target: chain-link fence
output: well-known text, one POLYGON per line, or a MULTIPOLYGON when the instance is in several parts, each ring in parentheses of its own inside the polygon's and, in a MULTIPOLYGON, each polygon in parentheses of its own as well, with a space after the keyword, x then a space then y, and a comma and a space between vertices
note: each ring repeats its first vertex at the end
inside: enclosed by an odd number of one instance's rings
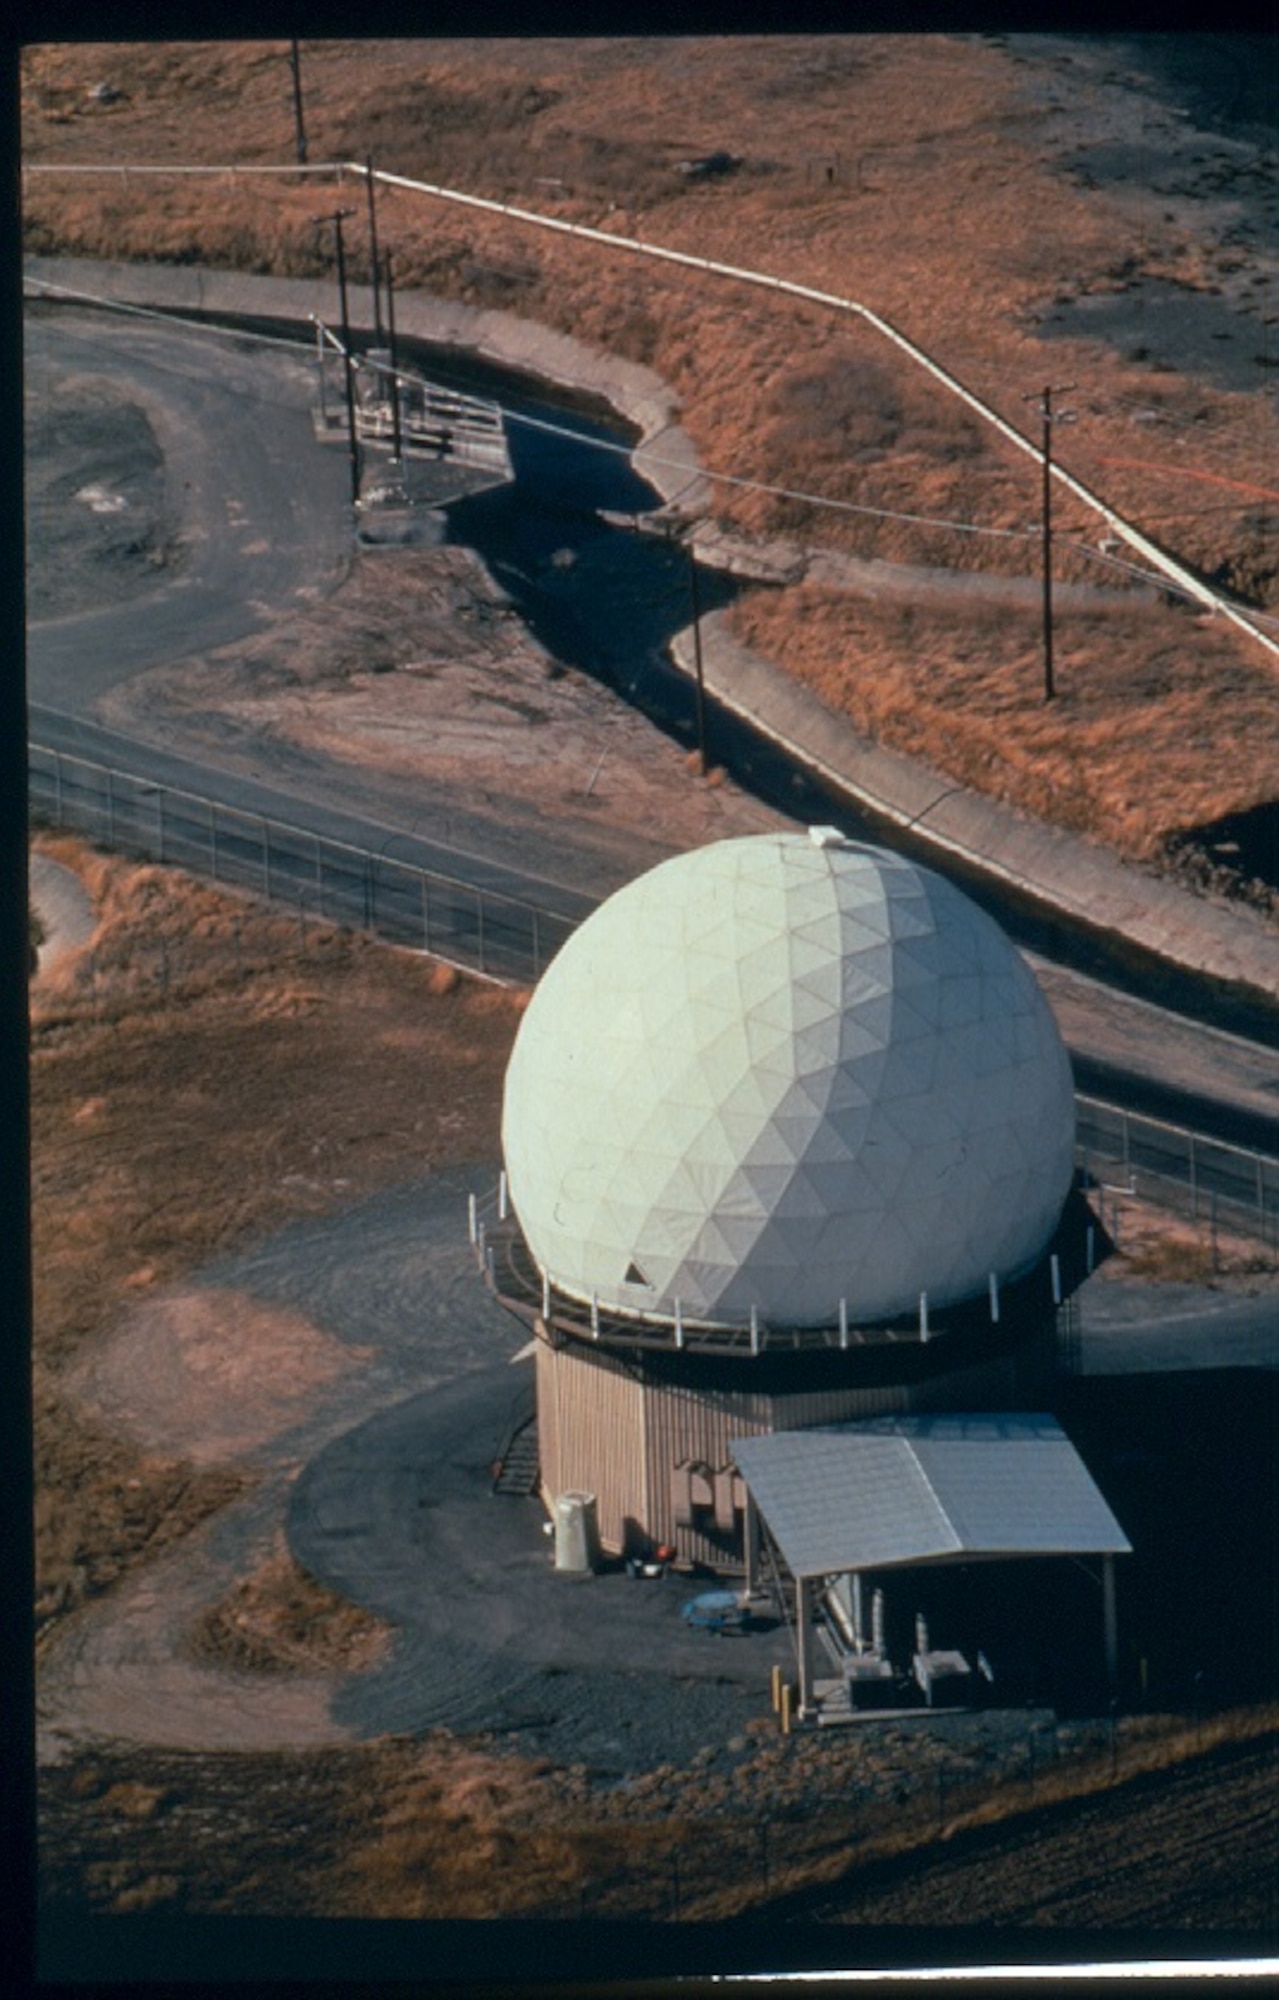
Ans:
MULTIPOLYGON (((397 858, 389 850, 403 836, 391 833, 378 850, 347 843, 112 768, 96 761, 32 744, 29 757, 31 811, 39 820, 80 831, 104 846, 187 868, 222 883, 249 888, 271 903, 457 962, 490 978, 533 984, 575 926, 572 918, 517 897, 397 858)), ((1186 1207, 1196 1221, 1232 1223, 1272 1246, 1279 1242, 1279 1160, 1083 1095, 1079 1099, 1079 1161, 1088 1179, 1117 1181, 1126 1189, 1149 1183, 1152 1197, 1186 1207)))
POLYGON ((1196 1222, 1212 1226, 1218 1218, 1273 1247, 1279 1245, 1279 1159, 1083 1095, 1077 1098, 1079 1160, 1086 1183, 1094 1183, 1104 1213, 1108 1197, 1116 1213, 1123 1194, 1145 1191, 1162 1205, 1183 1209, 1196 1222))
POLYGON ((392 833, 377 850, 340 841, 127 773, 94 761, 32 744, 29 755, 30 810, 36 820, 79 831, 105 847, 191 870, 223 884, 248 888, 272 903, 450 960, 491 978, 519 983, 535 982, 574 926, 572 920, 532 902, 400 859, 388 851, 400 836, 392 833))

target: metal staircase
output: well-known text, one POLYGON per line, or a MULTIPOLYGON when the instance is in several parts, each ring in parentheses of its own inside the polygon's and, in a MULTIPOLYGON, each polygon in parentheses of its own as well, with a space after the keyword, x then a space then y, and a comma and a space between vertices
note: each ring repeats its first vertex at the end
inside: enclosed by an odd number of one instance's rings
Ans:
POLYGON ((502 1449, 495 1462, 491 1490, 495 1494, 527 1497, 537 1493, 540 1481, 540 1461, 536 1415, 528 1417, 508 1434, 502 1449))

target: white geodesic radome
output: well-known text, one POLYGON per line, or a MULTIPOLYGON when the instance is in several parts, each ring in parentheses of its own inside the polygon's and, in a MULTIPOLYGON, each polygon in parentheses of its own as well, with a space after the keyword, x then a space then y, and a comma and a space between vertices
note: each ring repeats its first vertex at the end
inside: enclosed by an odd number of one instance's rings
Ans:
POLYGON ((523 1018, 506 1076, 502 1140, 511 1201, 538 1269, 563 1293, 602 1309, 714 1324, 816 1325, 872 1322, 917 1309, 920 1293, 941 1308, 1031 1267, 1054 1232, 1073 1173, 1074 1103, 1070 1065, 1051 1013, 1031 973, 991 918, 935 872, 824 830, 732 839, 665 862, 610 897, 569 940, 544 975, 523 1018))

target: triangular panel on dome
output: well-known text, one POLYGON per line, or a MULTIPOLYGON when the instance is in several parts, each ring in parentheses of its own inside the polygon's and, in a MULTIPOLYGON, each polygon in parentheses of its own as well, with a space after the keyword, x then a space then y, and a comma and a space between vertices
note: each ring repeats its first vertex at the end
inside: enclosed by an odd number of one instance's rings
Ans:
POLYGON ((904 943, 910 941, 937 941, 938 931, 934 910, 924 896, 893 896, 887 905, 890 934, 897 943, 904 943))
POLYGON ((677 997, 680 1009, 695 1010, 713 1026, 722 1018, 731 1024, 740 1020, 742 1005, 740 970, 735 962, 716 959, 708 954, 690 961, 686 969, 687 976, 685 986, 677 997))
POLYGON ((793 1158, 783 1157, 773 1161, 750 1159, 740 1164, 716 1204, 716 1213, 722 1217, 758 1212, 768 1216, 775 1212, 794 1176, 796 1168, 793 1158))
POLYGON ((672 1282, 681 1281, 685 1270, 698 1269, 704 1282, 722 1282, 722 1275, 735 1270, 743 1257, 749 1254, 767 1220, 761 1215, 722 1215, 718 1213, 700 1218, 687 1218, 683 1249, 678 1272, 672 1282))
POLYGON ((849 1171, 844 1187, 842 1207, 851 1227, 873 1242, 875 1226, 880 1216, 897 1198, 902 1179, 902 1160, 884 1158, 873 1149, 864 1149, 849 1171))
POLYGON ((854 1024, 858 1033, 872 1041, 881 1049, 887 1049, 893 1033, 893 996, 890 990, 873 983, 857 994, 846 994, 846 1007, 845 1022, 850 1030, 854 1024))
POLYGON ((784 1148, 777 1145, 775 1121, 772 1115, 764 1116, 751 1112, 736 1112, 723 1107, 716 1115, 717 1131, 715 1138, 726 1160, 739 1163, 744 1157, 754 1157, 763 1152, 771 1158, 774 1152, 780 1160, 789 1157, 784 1148))
POLYGON ((788 988, 791 975, 791 963, 787 933, 783 930, 762 937, 759 943, 740 950, 735 961, 742 997, 748 1004, 788 988))
POLYGON ((833 1011, 840 1011, 844 1004, 843 978, 844 964, 837 951, 813 949, 794 949, 790 956, 790 975, 791 983, 821 997, 833 1011))
POLYGON ((935 982, 925 981, 917 985, 905 984, 893 987, 892 1042, 895 1047, 905 1041, 922 1037, 932 1040, 937 1036, 935 982))
MULTIPOLYGON (((740 1014, 735 1018, 727 1016, 702 1024, 702 1034, 696 1060, 677 1080, 673 1078, 668 1090, 691 1096, 701 1105, 712 1109, 751 1072, 754 1059, 747 1021, 740 1014)), ((661 1070, 660 1051, 654 1050, 655 1065, 661 1070)))
POLYGON ((751 1014, 744 1025, 750 1065, 766 1076, 789 1082, 795 1075, 795 1038, 782 1023, 751 1014))
POLYGON ((846 1168, 853 1156, 848 1134, 837 1124, 824 1117, 815 1120, 808 1114, 797 1113, 793 1115, 780 1114, 776 1122, 787 1143, 795 1149, 795 1157, 811 1164, 836 1164, 846 1168))
POLYGON ((980 976, 974 972, 948 970, 939 978, 937 1016, 939 1031, 946 1033, 981 1019, 984 1003, 984 990, 980 976))

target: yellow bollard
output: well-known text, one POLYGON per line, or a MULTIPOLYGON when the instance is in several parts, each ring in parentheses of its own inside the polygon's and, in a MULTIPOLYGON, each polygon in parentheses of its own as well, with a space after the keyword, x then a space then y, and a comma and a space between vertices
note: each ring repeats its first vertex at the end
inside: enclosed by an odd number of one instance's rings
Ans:
POLYGON ((775 1713, 779 1712, 781 1706, 783 1679, 781 1666, 775 1663, 771 1669, 771 1698, 772 1708, 775 1713))
POLYGON ((781 1731, 784 1736, 789 1736, 791 1729, 791 1715, 792 1691, 788 1682, 782 1685, 781 1694, 780 1712, 781 1720, 781 1731))

